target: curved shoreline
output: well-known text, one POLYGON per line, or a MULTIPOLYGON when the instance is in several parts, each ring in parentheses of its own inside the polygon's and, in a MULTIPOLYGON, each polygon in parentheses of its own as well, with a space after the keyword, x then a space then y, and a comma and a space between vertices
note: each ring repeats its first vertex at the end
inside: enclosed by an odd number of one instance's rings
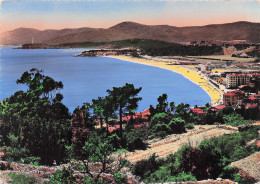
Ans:
POLYGON ((211 99, 211 102, 213 105, 218 103, 220 100, 223 93, 221 90, 217 89, 216 90, 214 85, 213 87, 205 78, 194 71, 190 69, 188 69, 180 65, 170 65, 166 63, 166 62, 162 60, 156 61, 152 59, 135 58, 128 56, 108 56, 106 57, 110 57, 126 61, 130 62, 134 62, 134 63, 147 65, 156 67, 172 71, 182 75, 183 76, 200 87, 208 94, 211 99))

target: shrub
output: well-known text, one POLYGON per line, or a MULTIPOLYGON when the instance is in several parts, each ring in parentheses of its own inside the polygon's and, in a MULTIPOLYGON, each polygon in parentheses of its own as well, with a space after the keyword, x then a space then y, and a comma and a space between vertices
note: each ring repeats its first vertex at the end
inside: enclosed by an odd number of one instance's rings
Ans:
POLYGON ((80 171, 85 171, 85 167, 84 164, 80 163, 78 163, 73 169, 80 171))
POLYGON ((40 164, 39 165, 40 161, 40 157, 26 157, 23 159, 23 163, 28 164, 30 164, 34 166, 39 166, 40 164))
POLYGON ((185 125, 185 128, 189 129, 193 129, 194 127, 194 123, 189 123, 185 125))
POLYGON ((66 170, 68 169, 65 169, 61 170, 57 170, 55 174, 50 178, 49 184, 65 184, 69 183, 72 184, 76 183, 76 181, 74 177, 73 176, 73 175, 72 171, 66 170))
POLYGON ((126 145, 129 150, 141 149, 145 149, 146 147, 145 143, 143 142, 146 138, 148 134, 147 129, 144 127, 140 127, 142 128, 134 129, 133 129, 129 132, 125 134, 124 135, 126 141, 126 145))
POLYGON ((118 171, 114 173, 114 179, 117 184, 122 184, 126 182, 124 176, 118 171))
POLYGON ((170 133, 171 131, 171 126, 170 128, 169 123, 171 119, 171 118, 168 114, 164 113, 158 113, 153 116, 150 122, 150 126, 153 137, 163 137, 170 133))
POLYGON ((185 121, 181 118, 174 118, 170 121, 169 125, 173 133, 181 133, 185 132, 185 121))
POLYGON ((86 177, 88 178, 84 178, 83 184, 104 184, 104 181, 102 179, 98 179, 96 182, 93 178, 90 177, 86 177))
POLYGON ((134 175, 137 175, 141 177, 142 179, 145 178, 149 177, 153 172, 157 171, 162 164, 161 160, 157 160, 155 159, 159 156, 154 155, 156 154, 154 152, 147 160, 143 160, 136 163, 137 164, 133 166, 132 171, 134 175))
POLYGON ((241 115, 234 112, 233 113, 226 115, 223 116, 223 118, 226 124, 234 126, 238 126, 240 125, 247 124, 251 123, 251 120, 244 120, 244 119, 241 115))
POLYGON ((167 179, 166 182, 176 182, 191 181, 197 181, 196 177, 195 177, 190 173, 187 174, 187 173, 182 172, 180 173, 176 176, 172 176, 167 179))

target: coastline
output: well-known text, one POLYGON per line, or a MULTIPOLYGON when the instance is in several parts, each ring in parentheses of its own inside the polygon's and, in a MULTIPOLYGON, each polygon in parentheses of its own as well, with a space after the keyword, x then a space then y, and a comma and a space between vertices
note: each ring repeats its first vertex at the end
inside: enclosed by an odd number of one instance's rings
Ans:
POLYGON ((180 74, 203 89, 210 97, 211 99, 211 103, 214 105, 218 103, 221 99, 221 94, 222 96, 223 92, 212 85, 201 75, 190 69, 188 69, 180 65, 170 65, 167 63, 165 61, 156 59, 156 61, 152 59, 135 58, 128 56, 107 56, 105 57, 110 57, 126 61, 141 64, 157 67, 175 72, 180 74))

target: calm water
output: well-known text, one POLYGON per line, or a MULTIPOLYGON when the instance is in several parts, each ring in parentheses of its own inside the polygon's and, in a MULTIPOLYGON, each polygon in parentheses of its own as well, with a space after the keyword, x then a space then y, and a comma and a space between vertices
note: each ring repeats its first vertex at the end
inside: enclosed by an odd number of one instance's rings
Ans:
POLYGON ((188 103, 192 106, 197 105, 203 105, 210 102, 210 97, 199 87, 179 74, 166 70, 150 66, 142 65, 111 58, 99 57, 71 57, 75 54, 80 53, 83 49, 56 49, 30 50, 14 49, 11 47, 1 47, 0 74, 0 101, 8 97, 18 90, 26 90, 25 86, 16 84, 16 80, 20 77, 23 72, 33 68, 44 69, 44 74, 63 82, 64 88, 61 92, 64 96, 63 102, 72 112, 77 106, 81 106, 85 102, 89 102, 99 96, 107 96, 106 90, 115 87, 123 86, 126 83, 131 83, 138 87, 142 87, 142 91, 138 94, 144 99, 139 104, 139 110, 143 110, 149 107, 150 104, 154 105, 157 104, 157 97, 163 93, 168 94, 168 101, 173 101, 177 104, 182 103, 188 103))

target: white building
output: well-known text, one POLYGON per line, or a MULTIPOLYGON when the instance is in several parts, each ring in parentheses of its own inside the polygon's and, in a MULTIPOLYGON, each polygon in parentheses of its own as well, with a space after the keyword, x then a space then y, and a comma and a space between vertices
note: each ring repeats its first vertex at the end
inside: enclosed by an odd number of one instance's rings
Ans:
POLYGON ((226 87, 229 88, 236 88, 241 85, 249 85, 250 81, 250 75, 246 74, 228 74, 226 78, 226 87))

